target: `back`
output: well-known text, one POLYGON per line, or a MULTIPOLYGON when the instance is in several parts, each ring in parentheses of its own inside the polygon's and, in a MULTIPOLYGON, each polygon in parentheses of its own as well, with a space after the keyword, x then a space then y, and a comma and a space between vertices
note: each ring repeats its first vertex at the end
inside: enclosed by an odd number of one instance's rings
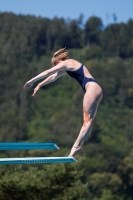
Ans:
POLYGON ((80 69, 81 67, 82 65, 83 67, 83 72, 84 76, 88 77, 89 78, 93 78, 93 77, 85 66, 76 60, 72 59, 67 59, 69 60, 66 60, 67 69, 67 73, 69 71, 75 71, 80 69))

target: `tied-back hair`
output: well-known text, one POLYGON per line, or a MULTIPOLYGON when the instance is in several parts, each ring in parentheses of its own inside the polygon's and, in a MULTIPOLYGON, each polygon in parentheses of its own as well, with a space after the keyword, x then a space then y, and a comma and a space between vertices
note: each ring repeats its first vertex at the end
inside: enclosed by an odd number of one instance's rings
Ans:
POLYGON ((59 60, 63 61, 67 59, 68 59, 68 51, 65 50, 66 48, 67 47, 63 48, 54 53, 53 57, 51 61, 52 65, 53 66, 57 65, 59 60))

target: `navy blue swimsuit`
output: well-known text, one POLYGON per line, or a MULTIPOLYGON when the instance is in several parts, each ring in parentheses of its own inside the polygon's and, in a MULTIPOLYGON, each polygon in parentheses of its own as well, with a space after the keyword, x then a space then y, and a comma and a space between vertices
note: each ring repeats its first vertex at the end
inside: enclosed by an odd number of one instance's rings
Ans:
POLYGON ((83 65, 84 67, 83 63, 80 68, 74 71, 65 71, 69 74, 68 75, 77 80, 80 85, 81 85, 82 89, 86 92, 85 87, 86 83, 89 82, 96 82, 97 83, 95 79, 93 78, 89 78, 84 75, 83 65))

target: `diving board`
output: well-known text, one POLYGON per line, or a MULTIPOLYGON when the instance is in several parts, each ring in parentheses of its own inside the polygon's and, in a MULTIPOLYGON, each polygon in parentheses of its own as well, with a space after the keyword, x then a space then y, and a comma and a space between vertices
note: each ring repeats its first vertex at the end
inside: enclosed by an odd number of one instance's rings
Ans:
POLYGON ((18 164, 43 164, 58 163, 64 163, 77 162, 77 160, 73 157, 33 157, 31 158, 1 158, 0 161, 0 165, 18 164))
POLYGON ((35 149, 42 150, 40 149, 51 150, 49 149, 54 150, 59 150, 59 147, 54 143, 50 143, 34 142, 17 142, 19 143, 13 142, 6 142, 4 143, 0 143, 0 150, 37 150, 35 149))

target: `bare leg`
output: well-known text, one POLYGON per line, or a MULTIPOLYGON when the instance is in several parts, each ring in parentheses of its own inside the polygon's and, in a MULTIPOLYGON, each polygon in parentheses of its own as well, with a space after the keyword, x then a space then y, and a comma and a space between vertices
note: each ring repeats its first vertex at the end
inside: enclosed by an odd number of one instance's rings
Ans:
POLYGON ((77 139, 74 144, 69 155, 70 156, 74 156, 79 152, 81 151, 82 144, 85 142, 91 133, 92 129, 93 121, 95 117, 97 110, 99 104, 102 98, 102 92, 98 94, 98 95, 91 92, 92 91, 87 91, 89 92, 86 92, 84 97, 83 104, 83 112, 84 122, 77 139))

